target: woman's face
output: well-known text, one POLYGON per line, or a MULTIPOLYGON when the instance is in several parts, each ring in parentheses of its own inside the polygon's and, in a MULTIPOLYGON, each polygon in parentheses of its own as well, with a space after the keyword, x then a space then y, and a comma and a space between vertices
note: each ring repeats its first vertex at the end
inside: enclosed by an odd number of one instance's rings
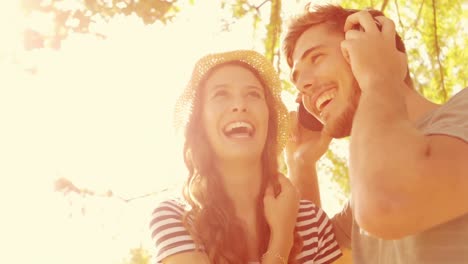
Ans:
POLYGON ((253 73, 245 67, 227 64, 214 70, 205 82, 202 93, 201 101, 202 105, 201 110, 202 121, 208 140, 211 145, 218 160, 228 161, 231 160, 260 160, 261 155, 267 138, 269 114, 264 88, 261 83, 253 73))

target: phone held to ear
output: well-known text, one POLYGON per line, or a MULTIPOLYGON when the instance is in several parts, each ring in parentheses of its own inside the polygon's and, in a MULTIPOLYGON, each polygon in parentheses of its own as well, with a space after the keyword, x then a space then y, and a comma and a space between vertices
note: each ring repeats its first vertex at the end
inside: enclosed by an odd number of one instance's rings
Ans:
POLYGON ((323 124, 318 120, 311 114, 306 110, 302 102, 300 102, 298 107, 297 116, 299 123, 305 128, 312 131, 321 131, 323 128, 323 124))

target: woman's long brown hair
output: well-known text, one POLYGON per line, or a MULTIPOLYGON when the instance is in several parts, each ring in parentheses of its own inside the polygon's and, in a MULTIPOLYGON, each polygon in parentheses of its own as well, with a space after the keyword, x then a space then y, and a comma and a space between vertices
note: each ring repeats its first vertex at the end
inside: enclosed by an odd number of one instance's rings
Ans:
MULTIPOLYGON (((202 107, 201 94, 205 81, 216 69, 226 65, 238 65, 252 72, 262 84, 264 88, 266 101, 269 111, 268 130, 266 143, 261 156, 263 170, 260 193, 257 199, 257 232, 260 243, 257 254, 259 259, 267 249, 270 237, 270 230, 264 215, 263 199, 266 187, 271 183, 275 187, 276 193, 280 192, 278 177, 279 170, 277 156, 278 114, 275 108, 274 100, 270 90, 260 76, 257 71, 247 64, 235 61, 215 66, 207 73, 197 89, 191 116, 185 131, 184 160, 189 172, 188 178, 184 185, 183 194, 190 207, 184 217, 184 223, 200 249, 206 251, 211 263, 221 264, 228 263, 248 263, 247 237, 240 218, 236 216, 233 202, 228 196, 221 178, 220 171, 212 164, 214 153, 206 136, 201 117, 202 107)), ((294 237, 294 244, 289 257, 289 263, 295 263, 295 259, 302 247, 302 241, 296 231, 294 237)))

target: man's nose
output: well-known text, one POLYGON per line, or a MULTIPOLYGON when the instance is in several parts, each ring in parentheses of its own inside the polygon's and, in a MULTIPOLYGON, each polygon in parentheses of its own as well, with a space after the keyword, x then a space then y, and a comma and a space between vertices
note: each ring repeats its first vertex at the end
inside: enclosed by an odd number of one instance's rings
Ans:
POLYGON ((296 85, 300 92, 306 95, 311 95, 315 86, 317 82, 317 78, 313 70, 311 69, 305 69, 298 77, 297 85, 296 85))

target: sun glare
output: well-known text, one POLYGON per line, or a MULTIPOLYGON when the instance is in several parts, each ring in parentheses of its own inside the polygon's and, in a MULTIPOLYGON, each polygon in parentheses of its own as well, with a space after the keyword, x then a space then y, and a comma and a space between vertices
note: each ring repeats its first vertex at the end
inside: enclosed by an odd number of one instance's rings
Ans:
POLYGON ((21 33, 22 33, 21 29, 25 26, 25 21, 24 16, 20 9, 20 1, 5 1, 5 3, 2 3, 2 7, 0 10, 0 31, 2 34, 2 42, 0 45, 0 56, 5 56, 5 53, 9 53, 16 49, 20 43, 21 33))
MULTIPOLYGON (((174 104, 189 78, 193 62, 205 53, 231 49, 261 49, 261 43, 252 43, 253 32, 250 21, 239 21, 233 24, 229 32, 220 31, 218 6, 205 1, 184 7, 177 18, 166 26, 157 24, 146 26, 135 16, 117 16, 108 23, 93 24, 91 30, 107 36, 104 40, 92 34, 70 34, 58 50, 45 49, 28 51, 23 50, 23 30, 28 27, 46 34, 52 34, 51 16, 35 13, 25 18, 18 1, 6 1, 0 12, 0 28, 4 35, 0 48, 0 116, 2 124, 9 129, 3 130, 0 145, 4 153, 0 158, 6 164, 1 166, 2 182, 2 206, 12 213, 3 219, 0 231, 7 244, 12 247, 0 260, 6 263, 121 263, 129 254, 129 249, 141 246, 151 248, 147 226, 152 207, 160 200, 180 192, 180 186, 186 175, 181 153, 182 145, 181 136, 174 133, 172 121, 174 104), (64 177, 73 183, 76 190, 54 192, 54 181, 64 177)), ((288 105, 294 105, 294 98, 284 94, 288 105)))

